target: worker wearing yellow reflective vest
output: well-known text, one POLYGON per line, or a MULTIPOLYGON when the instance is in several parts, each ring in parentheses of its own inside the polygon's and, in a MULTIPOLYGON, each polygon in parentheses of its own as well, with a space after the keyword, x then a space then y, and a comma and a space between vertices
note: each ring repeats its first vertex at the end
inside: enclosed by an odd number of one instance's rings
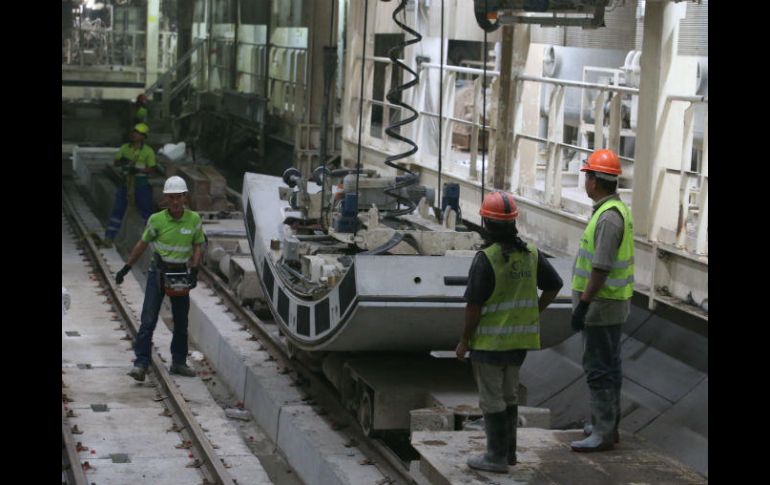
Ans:
POLYGON ((585 427, 586 439, 570 443, 573 451, 592 452, 610 449, 619 441, 620 395, 622 380, 620 353, 620 341, 622 326, 630 312, 630 299, 633 294, 634 270, 634 236, 632 213, 617 195, 618 176, 623 172, 618 157, 611 150, 601 149, 591 154, 581 171, 586 172, 585 187, 588 196, 594 201, 593 213, 581 238, 572 277, 573 303, 572 328, 583 332, 584 342, 583 366, 590 392, 591 425, 585 427))
POLYGON ((474 469, 504 473, 508 471, 508 466, 516 464, 519 370, 526 356, 527 349, 540 349, 539 315, 553 300, 562 286, 561 278, 542 253, 519 239, 515 222, 518 212, 513 196, 505 192, 492 192, 485 197, 480 211, 484 224, 483 236, 487 246, 477 253, 470 268, 465 298, 467 302, 464 333, 456 348, 456 355, 462 362, 468 349, 479 392, 480 406, 483 413, 487 442, 487 453, 468 458, 467 464, 474 469), (538 288, 543 291, 538 298, 538 288))
POLYGON ((147 96, 144 94, 138 94, 136 101, 136 109, 134 115, 134 123, 147 123, 148 119, 148 113, 147 106, 149 102, 147 96))
POLYGON ((197 273, 202 251, 201 246, 205 240, 200 215, 185 208, 187 185, 182 177, 172 176, 166 180, 163 191, 168 209, 153 214, 149 219, 141 239, 133 248, 126 264, 116 275, 116 283, 121 284, 124 278, 149 245, 153 245, 153 258, 148 272, 140 328, 136 338, 134 349, 136 357, 133 367, 128 375, 139 381, 144 381, 151 358, 152 338, 164 295, 170 296, 174 326, 171 347, 172 363, 170 373, 191 377, 196 375, 195 371, 186 365, 188 348, 187 335, 189 304, 189 290, 197 286, 197 273))
POLYGON ((120 229, 128 205, 131 204, 136 206, 145 222, 152 213, 153 205, 152 189, 149 182, 149 177, 157 170, 157 164, 154 152, 150 146, 144 143, 149 131, 148 125, 138 122, 130 134, 130 143, 123 144, 115 155, 114 165, 121 168, 123 179, 117 189, 112 211, 104 238, 110 241, 114 240, 120 229))

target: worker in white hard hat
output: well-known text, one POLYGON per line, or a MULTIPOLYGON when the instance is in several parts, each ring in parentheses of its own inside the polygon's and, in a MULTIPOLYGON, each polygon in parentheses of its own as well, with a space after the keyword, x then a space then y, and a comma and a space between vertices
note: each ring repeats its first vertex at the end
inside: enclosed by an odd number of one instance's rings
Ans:
POLYGON ((188 189, 184 179, 174 175, 166 180, 163 191, 167 208, 150 216, 140 241, 136 243, 125 265, 115 276, 117 284, 121 284, 127 274, 150 244, 153 248, 153 256, 148 273, 140 327, 135 343, 135 357, 134 366, 128 375, 139 381, 144 381, 147 369, 151 360, 152 338, 164 295, 170 295, 174 325, 171 346, 172 363, 170 367, 170 373, 190 377, 196 376, 196 372, 186 365, 188 346, 187 336, 189 303, 189 291, 197 285, 197 272, 205 239, 200 214, 185 208, 188 189))
POLYGON ((116 193, 113 208, 104 239, 110 241, 114 240, 121 226, 128 204, 136 205, 145 222, 152 213, 153 208, 152 191, 149 181, 149 177, 156 172, 157 166, 155 155, 151 147, 145 143, 150 128, 144 123, 137 123, 129 135, 130 142, 121 146, 115 156, 114 165, 119 168, 123 176, 116 193))

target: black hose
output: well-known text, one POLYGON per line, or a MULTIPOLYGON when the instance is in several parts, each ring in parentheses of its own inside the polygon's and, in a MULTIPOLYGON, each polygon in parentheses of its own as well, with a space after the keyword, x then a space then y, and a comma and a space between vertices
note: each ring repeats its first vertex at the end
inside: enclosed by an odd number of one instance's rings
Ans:
MULTIPOLYGON (((487 54, 488 50, 487 31, 484 29, 483 54, 483 67, 482 92, 482 131, 483 139, 486 144, 485 149, 489 147, 488 137, 486 133, 486 90, 487 68, 487 54)), ((486 150, 482 150, 481 182, 481 201, 482 205, 485 193, 485 158, 486 150)), ((487 0, 485 0, 485 9, 486 5, 487 0)), ((484 222, 482 217, 482 226, 484 222)))
POLYGON ((366 61, 365 57, 367 37, 368 11, 368 0, 365 0, 364 5, 364 25, 362 47, 361 81, 359 99, 359 116, 358 139, 357 153, 356 176, 356 182, 355 186, 356 190, 356 197, 359 193, 359 180, 361 169, 361 158, 362 136, 363 112, 364 84, 364 76, 366 61))
POLYGON ((401 0, 398 6, 393 12, 392 18, 396 24, 408 33, 415 37, 400 43, 389 50, 388 55, 394 65, 413 75, 413 79, 390 90, 387 94, 386 98, 390 103, 405 109, 413 113, 408 118, 397 121, 386 128, 385 132, 391 137, 408 144, 412 147, 405 152, 387 157, 384 163, 393 168, 407 172, 407 175, 400 178, 396 177, 396 183, 383 191, 408 207, 385 211, 390 217, 411 213, 416 208, 416 204, 408 198, 396 193, 399 189, 416 184, 419 176, 404 166, 393 163, 396 161, 410 156, 417 152, 417 146, 415 142, 399 134, 394 130, 415 121, 418 117, 417 111, 400 100, 397 95, 419 83, 419 75, 397 57, 397 53, 404 51, 405 47, 420 42, 423 37, 417 32, 398 20, 397 15, 406 9, 407 0, 401 0))
MULTIPOLYGON (((441 45, 440 48, 440 64, 439 87, 439 101, 438 154, 438 171, 437 180, 438 202, 438 208, 441 209, 442 189, 441 183, 442 167, 442 147, 443 141, 442 136, 443 114, 443 75, 444 53, 444 0, 441 0, 441 7, 440 38, 441 45)), ((441 218, 443 218, 443 213, 439 212, 441 218)))

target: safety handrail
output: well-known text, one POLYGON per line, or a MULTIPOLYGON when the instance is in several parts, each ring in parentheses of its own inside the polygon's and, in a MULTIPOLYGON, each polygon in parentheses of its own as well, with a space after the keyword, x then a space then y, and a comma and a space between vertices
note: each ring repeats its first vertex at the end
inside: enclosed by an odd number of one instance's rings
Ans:
POLYGON ((177 61, 172 67, 158 78, 144 93, 148 96, 152 95, 155 91, 166 83, 179 69, 187 60, 189 60, 198 49, 206 43, 206 39, 197 39, 186 53, 180 58, 177 61))

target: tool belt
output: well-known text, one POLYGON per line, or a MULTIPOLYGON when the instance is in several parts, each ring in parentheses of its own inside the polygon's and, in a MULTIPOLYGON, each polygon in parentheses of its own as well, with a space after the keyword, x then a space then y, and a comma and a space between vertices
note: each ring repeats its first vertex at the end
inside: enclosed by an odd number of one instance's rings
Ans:
POLYGON ((171 296, 188 296, 190 291, 191 282, 189 273, 185 263, 177 264, 164 262, 157 253, 154 254, 156 266, 160 275, 161 285, 166 295, 171 296))

